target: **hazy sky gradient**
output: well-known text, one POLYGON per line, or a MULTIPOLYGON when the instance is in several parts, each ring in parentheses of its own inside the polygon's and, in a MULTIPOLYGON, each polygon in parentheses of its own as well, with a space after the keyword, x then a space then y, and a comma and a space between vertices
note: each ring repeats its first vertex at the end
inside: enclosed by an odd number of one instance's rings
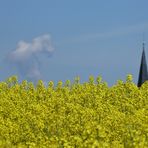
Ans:
POLYGON ((89 75, 93 75, 95 76, 101 75, 105 81, 107 81, 109 85, 112 85, 119 79, 125 80, 127 74, 133 74, 135 84, 137 82, 142 51, 143 34, 144 32, 146 47, 146 57, 148 62, 148 0, 73 0, 1 0, 0 4, 0 69, 1 73, 0 80, 4 80, 11 75, 16 74, 22 79, 27 79, 27 75, 22 77, 17 65, 11 65, 8 56, 16 50, 17 46, 20 41, 31 44, 34 39, 48 34, 51 38, 52 48, 54 48, 54 53, 50 56, 46 56, 42 53, 37 55, 37 63, 41 72, 42 78, 45 82, 52 80, 56 82, 60 80, 64 81, 68 79, 73 80, 75 76, 80 76, 81 81, 83 82, 88 80, 89 75))

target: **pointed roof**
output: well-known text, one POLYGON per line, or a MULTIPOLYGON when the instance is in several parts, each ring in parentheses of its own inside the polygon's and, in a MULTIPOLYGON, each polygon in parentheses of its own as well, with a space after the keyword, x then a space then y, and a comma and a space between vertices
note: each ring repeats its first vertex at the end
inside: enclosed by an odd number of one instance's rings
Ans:
POLYGON ((145 52, 145 45, 143 42, 143 49, 141 61, 140 69, 139 74, 138 87, 140 87, 147 79, 148 81, 148 75, 147 66, 145 52))

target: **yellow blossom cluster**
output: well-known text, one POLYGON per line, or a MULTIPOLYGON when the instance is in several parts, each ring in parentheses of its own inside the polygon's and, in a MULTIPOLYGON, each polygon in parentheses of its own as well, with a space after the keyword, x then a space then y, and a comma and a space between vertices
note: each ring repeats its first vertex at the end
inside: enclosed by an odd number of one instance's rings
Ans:
POLYGON ((112 87, 108 87, 107 83, 102 81, 100 76, 95 80, 93 76, 90 76, 89 81, 81 84, 78 76, 73 83, 68 80, 64 83, 60 80, 56 86, 52 81, 46 87, 41 80, 34 87, 33 83, 25 81, 18 83, 16 76, 10 77, 6 82, 0 82, 0 147, 3 148, 43 148, 90 148, 109 148, 107 147, 116 148, 148 148, 148 82, 146 82, 139 88, 133 83, 131 75, 128 75, 126 81, 124 82, 120 80, 114 85, 112 87))

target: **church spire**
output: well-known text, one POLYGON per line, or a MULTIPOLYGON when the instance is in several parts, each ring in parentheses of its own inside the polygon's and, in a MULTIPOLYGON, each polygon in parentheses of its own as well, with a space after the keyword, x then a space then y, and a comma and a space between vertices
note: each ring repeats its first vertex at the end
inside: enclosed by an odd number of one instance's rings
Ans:
POLYGON ((148 75, 147 66, 145 52, 145 44, 143 41, 143 50, 142 55, 140 68, 139 73, 138 87, 140 87, 147 79, 148 81, 148 75))

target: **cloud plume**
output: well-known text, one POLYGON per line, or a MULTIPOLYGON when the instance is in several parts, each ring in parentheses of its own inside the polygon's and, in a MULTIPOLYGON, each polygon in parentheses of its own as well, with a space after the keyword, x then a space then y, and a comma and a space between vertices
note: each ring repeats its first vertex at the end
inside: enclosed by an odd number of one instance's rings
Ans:
POLYGON ((41 79, 42 75, 41 73, 40 66, 42 66, 42 62, 39 62, 39 58, 42 54, 43 55, 46 57, 50 57, 52 54, 54 50, 53 45, 52 47, 51 39, 50 35, 46 34, 41 36, 40 36, 33 39, 31 43, 30 43, 23 41, 19 41, 17 45, 17 48, 10 53, 8 57, 10 62, 14 65, 18 67, 17 68, 23 79, 28 79, 28 80, 36 82, 39 79, 41 79))

